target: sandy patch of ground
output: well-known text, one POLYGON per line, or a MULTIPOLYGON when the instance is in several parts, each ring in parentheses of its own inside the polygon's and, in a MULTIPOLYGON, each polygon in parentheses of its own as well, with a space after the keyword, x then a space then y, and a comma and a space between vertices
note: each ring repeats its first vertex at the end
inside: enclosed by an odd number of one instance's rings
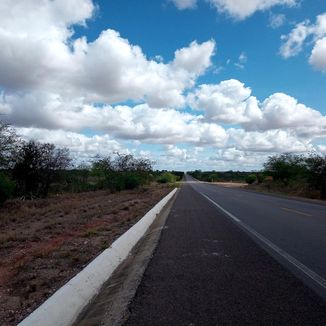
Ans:
POLYGON ((66 194, 45 199, 26 201, 15 200, 7 202, 0 212, 0 225, 1 229, 0 242, 0 317, 1 325, 14 325, 25 317, 53 293, 82 269, 103 250, 141 218, 152 207, 172 189, 168 187, 154 185, 142 189, 111 194, 105 191, 100 191, 75 194, 66 194))
POLYGON ((247 183, 233 182, 212 182, 212 184, 214 184, 226 187, 233 188, 242 188, 247 186, 247 183))

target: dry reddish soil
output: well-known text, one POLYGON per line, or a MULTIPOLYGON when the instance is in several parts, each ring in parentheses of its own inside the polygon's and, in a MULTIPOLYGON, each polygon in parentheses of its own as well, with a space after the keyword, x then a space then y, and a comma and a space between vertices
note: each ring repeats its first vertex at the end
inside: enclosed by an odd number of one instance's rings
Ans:
POLYGON ((15 325, 41 304, 46 299, 82 269, 103 250, 110 246, 112 242, 134 224, 152 207, 172 189, 167 186, 161 185, 152 185, 145 188, 112 194, 105 191, 100 191, 75 194, 66 194, 43 199, 28 201, 11 200, 5 203, 4 207, 0 209, 0 225, 1 229, 0 242, 0 325, 15 325))
POLYGON ((282 184, 274 183, 265 183, 260 184, 256 184, 248 185, 246 189, 251 190, 279 195, 283 195, 298 199, 303 198, 320 202, 320 193, 318 190, 310 189, 307 184, 301 184, 286 186, 282 184))
POLYGON ((232 188, 242 188, 247 186, 247 183, 233 182, 213 182, 212 184, 220 185, 225 187, 232 188))

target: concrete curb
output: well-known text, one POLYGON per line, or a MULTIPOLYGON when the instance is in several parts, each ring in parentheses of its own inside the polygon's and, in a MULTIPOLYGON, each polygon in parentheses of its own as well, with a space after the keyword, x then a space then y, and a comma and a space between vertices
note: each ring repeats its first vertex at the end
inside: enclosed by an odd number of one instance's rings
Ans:
POLYGON ((97 257, 79 273, 58 290, 47 300, 20 323, 19 326, 69 326, 74 322, 83 309, 98 293, 103 284, 107 281, 114 271, 119 265, 128 255, 132 249, 145 233, 160 212, 177 191, 176 188, 165 197, 158 203, 140 220, 121 236, 107 249, 97 257))

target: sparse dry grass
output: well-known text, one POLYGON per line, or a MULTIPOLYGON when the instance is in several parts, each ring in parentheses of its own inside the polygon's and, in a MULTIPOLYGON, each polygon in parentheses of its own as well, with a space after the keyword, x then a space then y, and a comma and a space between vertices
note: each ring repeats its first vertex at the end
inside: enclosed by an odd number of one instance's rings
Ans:
POLYGON ((265 182, 267 183, 249 185, 246 187, 248 190, 252 190, 272 193, 291 196, 307 198, 312 199, 320 199, 320 192, 315 189, 311 189, 308 185, 301 182, 296 183, 294 182, 288 185, 284 185, 283 183, 277 182, 265 182))
POLYGON ((26 201, 15 200, 7 202, 0 212, 0 252, 1 256, 0 267, 0 315, 1 325, 13 325, 26 316, 48 297, 73 276, 140 218, 171 189, 166 186, 159 186, 155 185, 143 189, 111 194, 105 191, 100 191, 76 194, 66 194, 45 199, 26 201))

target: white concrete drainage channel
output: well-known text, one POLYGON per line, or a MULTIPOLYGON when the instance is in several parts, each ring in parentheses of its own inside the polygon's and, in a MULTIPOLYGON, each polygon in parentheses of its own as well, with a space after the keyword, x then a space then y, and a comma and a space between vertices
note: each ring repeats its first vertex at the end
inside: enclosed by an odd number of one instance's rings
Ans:
POLYGON ((153 222, 157 216, 177 191, 176 188, 158 203, 140 220, 114 242, 109 248, 104 251, 97 257, 78 274, 56 292, 38 308, 22 321, 18 326, 68 326, 74 323, 74 322, 83 309, 98 293, 104 283, 108 280, 115 270, 128 255, 132 249, 142 237, 153 222))

